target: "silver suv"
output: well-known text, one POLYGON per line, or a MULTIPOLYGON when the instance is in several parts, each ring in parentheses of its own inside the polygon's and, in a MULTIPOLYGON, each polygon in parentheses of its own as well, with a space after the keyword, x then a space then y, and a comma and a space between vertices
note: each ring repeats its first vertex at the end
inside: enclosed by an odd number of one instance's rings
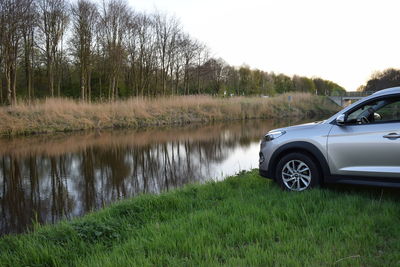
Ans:
POLYGON ((349 106, 325 121, 306 124, 273 130, 267 133, 262 140, 259 156, 259 171, 262 176, 274 179, 283 189, 296 191, 300 191, 314 187, 320 184, 333 182, 342 183, 400 187, 400 86, 379 91, 349 106))

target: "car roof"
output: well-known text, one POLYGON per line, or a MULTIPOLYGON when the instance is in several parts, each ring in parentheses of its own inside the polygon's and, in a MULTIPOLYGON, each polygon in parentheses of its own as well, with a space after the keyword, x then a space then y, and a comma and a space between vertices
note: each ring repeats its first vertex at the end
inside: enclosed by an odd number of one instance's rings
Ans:
POLYGON ((400 93, 400 87, 393 87, 391 88, 385 89, 378 91, 373 94, 373 96, 384 95, 391 94, 400 93))

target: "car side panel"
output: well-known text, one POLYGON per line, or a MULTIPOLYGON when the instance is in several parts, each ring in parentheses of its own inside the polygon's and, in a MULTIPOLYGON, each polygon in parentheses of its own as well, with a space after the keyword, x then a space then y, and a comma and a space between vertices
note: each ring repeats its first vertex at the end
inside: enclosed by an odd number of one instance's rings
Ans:
POLYGON ((334 125, 328 139, 328 156, 330 169, 333 175, 348 175, 372 177, 389 177, 400 178, 400 139, 389 139, 382 137, 390 133, 400 133, 400 122, 394 123, 384 123, 376 124, 354 125, 340 126, 334 125))

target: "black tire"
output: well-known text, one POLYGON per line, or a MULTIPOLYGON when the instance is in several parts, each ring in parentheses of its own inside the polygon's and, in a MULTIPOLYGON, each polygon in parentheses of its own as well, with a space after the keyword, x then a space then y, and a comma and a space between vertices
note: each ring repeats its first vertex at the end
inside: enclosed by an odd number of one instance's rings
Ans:
POLYGON ((320 173, 318 168, 314 160, 309 156, 301 153, 295 152, 297 153, 291 153, 281 158, 277 165, 275 177, 277 182, 282 189, 290 191, 301 191, 309 189, 318 186, 320 183, 320 173))

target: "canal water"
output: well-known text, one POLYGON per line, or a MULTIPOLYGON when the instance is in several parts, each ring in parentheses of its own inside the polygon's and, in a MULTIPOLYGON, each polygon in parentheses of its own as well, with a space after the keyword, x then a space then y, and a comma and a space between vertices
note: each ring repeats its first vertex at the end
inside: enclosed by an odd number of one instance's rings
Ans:
POLYGON ((157 128, 142 130, 125 130, 61 134, 53 136, 39 136, 9 139, 0 139, 0 235, 11 233, 19 233, 31 228, 34 223, 54 223, 62 219, 69 219, 106 206, 115 201, 145 193, 158 193, 180 187, 190 183, 201 183, 211 180, 221 180, 240 171, 258 167, 258 153, 260 140, 267 131, 285 124, 267 120, 251 120, 244 122, 236 122, 168 128, 157 128))

